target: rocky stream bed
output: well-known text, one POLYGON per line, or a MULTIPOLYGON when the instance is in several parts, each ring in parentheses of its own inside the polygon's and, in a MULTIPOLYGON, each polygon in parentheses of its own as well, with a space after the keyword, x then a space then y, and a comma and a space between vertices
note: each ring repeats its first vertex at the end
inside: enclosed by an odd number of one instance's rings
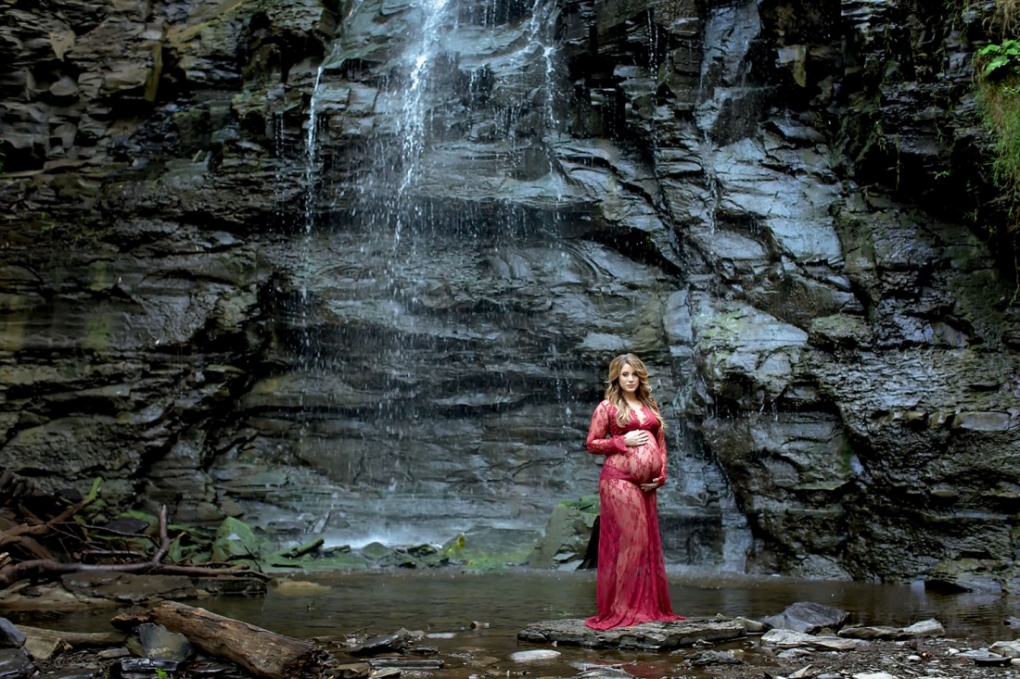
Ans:
MULTIPOLYGON (((166 601, 152 605, 110 609, 110 629, 98 632, 69 632, 17 623, 18 611, 0 609, 12 619, 0 618, 0 679, 198 678, 203 677, 282 679, 333 677, 340 679, 495 679, 499 677, 558 677, 580 679, 663 679, 670 677, 734 679, 877 679, 1009 677, 1020 675, 1020 642, 1010 621, 1003 621, 1002 640, 987 644, 946 637, 942 624, 931 618, 903 627, 854 625, 848 612, 808 601, 794 603, 779 613, 758 619, 718 615, 604 631, 586 629, 582 619, 568 618, 533 622, 517 632, 517 649, 495 651, 486 641, 491 621, 473 621, 457 630, 420 629, 410 619, 405 627, 379 635, 338 625, 335 634, 296 639, 176 602, 166 601)), ((293 577, 276 581, 271 587, 316 589, 320 585, 293 577)), ((124 585, 122 600, 146 598, 124 585)))

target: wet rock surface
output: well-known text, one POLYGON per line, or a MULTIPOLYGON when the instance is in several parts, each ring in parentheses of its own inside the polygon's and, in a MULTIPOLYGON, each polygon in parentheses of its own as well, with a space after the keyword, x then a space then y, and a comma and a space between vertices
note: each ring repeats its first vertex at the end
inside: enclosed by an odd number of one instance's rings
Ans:
POLYGON ((838 629, 844 626, 849 620, 849 613, 835 608, 811 602, 798 602, 786 608, 782 613, 762 619, 763 624, 771 628, 777 629, 790 630, 812 634, 824 629, 838 629))
MULTIPOLYGON (((663 638, 661 626, 653 624, 619 630, 620 634, 650 641, 639 650, 618 650, 609 658, 591 644, 583 651, 522 641, 518 650, 508 653, 487 654, 484 639, 473 635, 469 641, 460 641, 456 632, 426 640, 426 634, 403 629, 382 637, 405 640, 402 649, 349 635, 346 640, 321 638, 316 640, 334 656, 326 675, 348 679, 391 676, 461 677, 466 671, 485 677, 543 672, 545 676, 588 678, 666 677, 685 672, 708 671, 712 676, 733 679, 767 676, 803 679, 835 679, 926 676, 980 677, 1013 675, 1016 642, 1004 641, 985 647, 959 640, 921 634, 899 641, 858 641, 837 647, 830 645, 838 637, 789 632, 782 643, 771 642, 767 636, 753 635, 711 643, 704 639, 672 649, 649 650, 663 638), (434 657, 415 656, 416 643, 440 643, 434 657), (349 648, 362 648, 362 658, 352 662, 346 655, 349 648), (374 654, 363 651, 374 647, 374 654)), ((169 661, 154 661, 147 657, 117 658, 107 651, 73 651, 33 662, 26 653, 20 661, 32 671, 40 670, 43 677, 153 676, 169 661)), ((232 664, 201 657, 168 670, 183 676, 249 677, 232 664)), ((688 621, 688 628, 709 631, 733 621, 688 621)), ((534 624, 535 629, 565 629, 582 621, 561 620, 534 624)))
POLYGON ((964 14, 914 0, 830 3, 804 10, 799 2, 675 3, 466 3, 440 27, 423 99, 408 100, 419 6, 367 0, 348 16, 335 2, 35 2, 7 1, 0 24, 0 131, 3 141, 0 346, 0 427, 4 464, 59 490, 101 472, 105 503, 171 507, 174 520, 214 525, 240 515, 278 544, 317 535, 366 538, 382 530, 390 542, 441 544, 476 524, 539 531, 558 502, 593 492, 599 470, 580 447, 608 357, 626 348, 646 358, 672 428, 670 485, 659 494, 665 545, 670 561, 812 577, 910 580, 981 591, 1015 590, 1019 406, 1017 302, 995 249, 967 216, 990 201, 981 177, 987 140, 970 106, 971 55, 984 36, 980 5, 964 14), (413 155, 403 155, 403 138, 422 141, 413 155))
POLYGON ((541 642, 600 648, 642 649, 647 650, 666 651, 699 643, 710 643, 733 640, 746 636, 746 629, 738 622, 720 622, 708 620, 687 620, 674 622, 648 623, 633 627, 616 628, 609 630, 594 630, 585 626, 583 619, 570 619, 534 623, 517 634, 519 641, 537 643, 541 642))

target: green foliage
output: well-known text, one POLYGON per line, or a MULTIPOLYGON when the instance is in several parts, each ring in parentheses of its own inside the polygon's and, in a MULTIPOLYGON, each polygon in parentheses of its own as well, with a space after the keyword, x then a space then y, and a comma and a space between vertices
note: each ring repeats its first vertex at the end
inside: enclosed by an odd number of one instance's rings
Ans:
POLYGON ((997 43, 992 43, 979 50, 975 57, 978 75, 977 92, 977 103, 984 125, 991 133, 994 140, 994 157, 991 165, 993 182, 1003 193, 1001 202, 1006 206, 1009 217, 1008 226, 1009 231, 1020 231, 1020 40, 1009 38, 997 43))
POLYGON ((98 497, 98 493, 103 482, 103 477, 96 477, 93 481, 93 483, 89 492, 85 499, 85 503, 91 503, 95 501, 98 497))
POLYGON ((988 58, 981 73, 983 78, 1005 77, 1020 75, 1020 42, 1013 39, 1007 39, 1001 43, 988 45, 978 52, 979 59, 988 58))
POLYGON ((991 165, 993 182, 1003 193, 1003 203, 1010 206, 1010 230, 1016 230, 1020 216, 1017 205, 1020 194, 1020 101, 1016 84, 1006 85, 983 81, 979 83, 977 101, 984 124, 992 134, 994 141, 994 157, 991 165))

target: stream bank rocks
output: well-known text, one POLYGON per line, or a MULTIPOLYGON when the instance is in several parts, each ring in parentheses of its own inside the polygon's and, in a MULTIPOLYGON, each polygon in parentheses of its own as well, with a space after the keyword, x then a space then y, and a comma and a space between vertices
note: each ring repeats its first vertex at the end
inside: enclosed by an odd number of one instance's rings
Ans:
MULTIPOLYGON (((745 618, 690 619, 676 622, 651 623, 605 631, 587 629, 582 619, 555 620, 534 623, 517 633, 521 643, 552 644, 561 648, 573 646, 595 649, 668 653, 676 668, 710 668, 713 676, 734 677, 770 676, 801 679, 818 678, 890 679, 921 676, 984 676, 987 668, 1020 665, 1020 641, 999 641, 987 647, 968 648, 968 644, 945 639, 943 626, 937 620, 923 620, 902 628, 841 625, 847 613, 808 602, 800 602, 789 607, 790 618, 806 608, 814 608, 820 619, 829 613, 831 626, 810 634, 792 629, 771 628, 745 618)), ((586 665, 585 677, 628 677, 626 661, 608 667, 597 663, 586 665)), ((782 613, 769 619, 780 620, 782 613)))
POLYGON ((807 601, 800 601, 790 605, 780 613, 756 620, 743 617, 729 618, 719 615, 714 618, 688 618, 680 621, 652 622, 606 630, 597 630, 586 627, 584 619, 563 619, 532 623, 518 633, 517 638, 522 642, 629 650, 671 651, 679 648, 743 640, 750 636, 760 637, 761 643, 775 649, 807 648, 815 650, 844 651, 865 648, 870 640, 914 640, 944 636, 945 630, 937 620, 924 620, 904 628, 857 626, 846 626, 851 616, 847 611, 807 601))
MULTIPOLYGON (((321 662, 326 676, 338 679, 381 679, 405 676, 453 679, 471 674, 481 679, 534 674, 577 679, 622 679, 677 676, 698 671, 722 679, 749 679, 763 675, 793 679, 906 679, 917 676, 958 678, 1011 676, 1020 660, 1020 642, 1004 640, 986 646, 944 638, 941 623, 929 619, 898 629, 899 641, 888 640, 890 627, 848 627, 811 634, 775 628, 765 633, 748 618, 714 617, 661 624, 647 624, 615 630, 612 636, 584 628, 582 620, 557 620, 535 623, 520 632, 517 650, 507 650, 497 621, 455 629, 423 631, 405 628, 384 632, 338 630, 308 641, 288 640, 302 648, 309 648, 321 662)), ((26 677, 37 672, 42 679, 116 677, 147 679, 163 672, 200 676, 248 677, 246 672, 215 654, 197 654, 186 636, 160 625, 144 623, 132 631, 109 633, 71 633, 17 625, 0 618, 0 669, 8 679, 26 677)), ((253 632, 289 640, 256 627, 253 632)), ((133 616, 117 617, 120 628, 133 616)), ((188 609, 203 617, 203 609, 188 609)), ((238 650, 219 648, 223 654, 238 650)))

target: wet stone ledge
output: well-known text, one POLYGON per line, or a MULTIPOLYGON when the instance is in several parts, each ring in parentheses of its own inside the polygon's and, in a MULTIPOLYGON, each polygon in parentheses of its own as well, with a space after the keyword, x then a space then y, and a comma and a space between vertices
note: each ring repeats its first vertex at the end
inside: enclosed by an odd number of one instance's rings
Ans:
POLYGON ((713 619, 691 618, 683 621, 667 622, 652 622, 630 627, 623 627, 607 630, 596 630, 586 627, 583 619, 570 619, 543 621, 530 624, 518 633, 517 638, 519 642, 544 643, 553 643, 594 648, 608 648, 667 651, 700 643, 717 643, 741 638, 747 635, 746 627, 737 620, 721 621, 713 619))

